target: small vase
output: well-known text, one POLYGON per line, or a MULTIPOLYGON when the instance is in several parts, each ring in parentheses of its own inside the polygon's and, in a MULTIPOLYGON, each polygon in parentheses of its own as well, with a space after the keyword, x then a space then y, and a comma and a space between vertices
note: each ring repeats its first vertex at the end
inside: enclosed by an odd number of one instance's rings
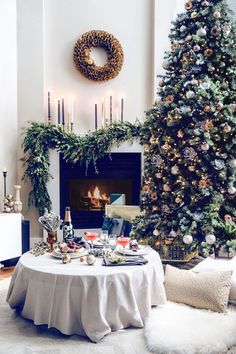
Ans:
POLYGON ((47 242, 50 244, 50 248, 49 252, 52 253, 54 249, 53 244, 57 242, 57 231, 51 231, 53 232, 48 232, 47 242))
POLYGON ((14 185, 15 191, 15 195, 14 208, 14 212, 17 213, 21 213, 22 209, 22 203, 20 199, 20 192, 21 186, 19 185, 14 185))

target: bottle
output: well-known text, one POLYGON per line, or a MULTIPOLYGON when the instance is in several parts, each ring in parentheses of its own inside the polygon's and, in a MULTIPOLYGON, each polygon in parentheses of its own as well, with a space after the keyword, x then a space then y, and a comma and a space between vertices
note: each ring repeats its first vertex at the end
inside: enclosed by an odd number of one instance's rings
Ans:
POLYGON ((74 231, 73 226, 71 220, 71 216, 70 207, 66 207, 65 210, 65 217, 62 226, 63 234, 63 238, 64 242, 69 242, 74 240, 74 231))

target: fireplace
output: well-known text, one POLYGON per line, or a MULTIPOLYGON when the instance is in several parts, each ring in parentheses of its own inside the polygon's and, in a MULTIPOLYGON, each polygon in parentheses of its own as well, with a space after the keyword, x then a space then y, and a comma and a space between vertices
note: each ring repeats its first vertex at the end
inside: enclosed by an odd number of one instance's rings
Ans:
POLYGON ((66 206, 70 206, 74 228, 101 228, 105 209, 105 205, 110 203, 110 194, 125 194, 125 204, 130 205, 139 205, 141 178, 141 153, 112 153, 106 154, 104 158, 100 159, 97 163, 99 174, 96 174, 93 165, 89 166, 87 173, 84 165, 66 163, 60 154, 60 212, 63 217, 66 206))

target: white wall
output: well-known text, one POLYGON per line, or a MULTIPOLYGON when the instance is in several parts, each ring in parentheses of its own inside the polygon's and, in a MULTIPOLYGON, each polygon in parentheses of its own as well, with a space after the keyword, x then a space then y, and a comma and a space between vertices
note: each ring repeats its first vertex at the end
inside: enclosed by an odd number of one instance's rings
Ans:
POLYGON ((17 76, 16 72, 17 68, 17 53, 16 30, 16 0, 0 0, 0 41, 1 45, 0 66, 0 211, 2 211, 3 189, 3 183, 2 170, 5 166, 8 172, 7 181, 7 193, 14 193, 13 186, 16 182, 16 167, 17 145, 17 76))
MULTIPOLYGON (((17 0, 18 26, 18 95, 19 129, 27 126, 27 120, 44 121, 46 116, 46 95, 49 88, 54 98, 72 94, 75 99, 75 130, 83 134, 94 127, 94 101, 112 93, 114 98, 124 95, 125 99, 125 120, 134 121, 136 117, 143 118, 145 112, 152 104, 156 88, 155 79, 156 73, 159 73, 164 51, 169 45, 168 36, 170 24, 177 6, 182 0, 150 0, 121 0, 116 2, 108 0, 47 0, 17 0), (125 58, 123 69, 116 78, 105 83, 95 83, 83 77, 75 68, 72 58, 73 48, 76 41, 83 33, 92 29, 102 29, 112 33, 119 40, 123 47, 125 58)), ((36 237, 40 235, 37 220, 38 215, 34 208, 28 209, 27 204, 29 185, 25 184, 22 191, 23 211, 25 217, 31 221, 31 236, 36 237)), ((55 211, 59 211, 58 198, 58 161, 57 154, 53 151, 51 171, 56 178, 50 183, 49 187, 55 211)), ((22 174, 22 164, 18 164, 19 178, 22 174)), ((122 147, 123 151, 131 148, 127 145, 122 147)), ((22 157, 22 152, 19 148, 18 157, 22 157)), ((140 149, 135 145, 134 150, 140 149)))

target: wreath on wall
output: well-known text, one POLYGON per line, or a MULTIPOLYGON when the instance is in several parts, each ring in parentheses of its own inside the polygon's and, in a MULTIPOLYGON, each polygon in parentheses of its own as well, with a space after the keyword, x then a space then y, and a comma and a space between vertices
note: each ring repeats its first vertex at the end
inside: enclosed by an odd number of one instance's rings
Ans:
POLYGON ((114 78, 118 75, 121 70, 123 63, 124 59, 123 50, 121 45, 117 39, 111 34, 105 31, 97 30, 93 30, 83 34, 76 43, 74 49, 73 55, 74 61, 78 70, 86 77, 91 80, 101 82, 110 80, 114 78), (104 66, 97 66, 95 60, 91 55, 92 48, 96 48, 94 47, 99 47, 105 50, 107 54, 108 59, 104 66))
POLYGON ((125 141, 131 141, 140 137, 141 125, 138 121, 134 124, 127 122, 117 122, 104 129, 100 129, 94 132, 90 132, 82 137, 73 133, 65 132, 61 127, 56 125, 33 122, 25 131, 25 135, 23 143, 24 155, 22 159, 24 163, 25 169, 23 180, 29 179, 32 185, 32 189, 29 195, 29 205, 35 206, 38 210, 40 215, 43 215, 46 209, 49 211, 51 210, 51 200, 47 188, 47 184, 52 177, 49 172, 50 162, 50 148, 60 152, 66 161, 73 164, 77 163, 84 164, 86 169, 92 162, 96 172, 98 172, 96 165, 96 161, 111 151, 113 144, 118 144, 125 141))

